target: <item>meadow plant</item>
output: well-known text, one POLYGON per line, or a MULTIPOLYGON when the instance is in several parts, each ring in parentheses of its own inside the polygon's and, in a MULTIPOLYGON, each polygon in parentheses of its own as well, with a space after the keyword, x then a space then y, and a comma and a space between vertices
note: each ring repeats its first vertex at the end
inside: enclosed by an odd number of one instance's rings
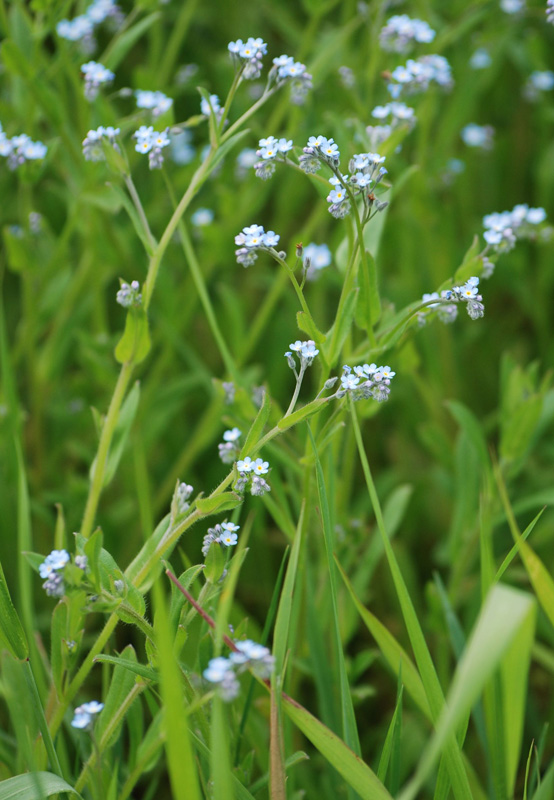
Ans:
POLYGON ((547 210, 554 183, 548 159, 548 93, 554 86, 528 35, 513 45, 521 18, 554 49, 552 0, 539 19, 523 1, 505 0, 471 9, 434 3, 431 21, 393 14, 389 2, 274 6, 272 20, 242 9, 95 0, 68 20, 53 3, 0 4, 4 88, 0 100, 0 179, 3 191, 0 329, 5 525, 0 572, 1 708, 0 797, 40 798, 68 792, 84 798, 358 798, 368 800, 548 798, 554 785, 553 740, 548 724, 554 656, 552 533, 539 508, 551 500, 552 449, 545 434, 554 419, 554 389, 539 363, 552 355, 551 255, 554 233, 547 210), (516 95, 542 134, 505 125, 516 95), (520 90, 493 69, 513 48, 520 90), (295 55, 276 55, 296 20, 295 55), (508 195, 513 211, 490 211, 508 195), (466 123, 472 112, 495 125, 466 123), (500 162, 510 135, 509 170, 500 162))

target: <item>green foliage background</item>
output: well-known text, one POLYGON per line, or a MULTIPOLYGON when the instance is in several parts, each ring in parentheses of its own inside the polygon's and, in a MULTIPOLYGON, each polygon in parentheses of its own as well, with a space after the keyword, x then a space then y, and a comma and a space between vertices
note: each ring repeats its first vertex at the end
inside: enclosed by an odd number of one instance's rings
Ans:
MULTIPOLYGON (((303 107, 292 106, 285 89, 248 121, 248 131, 202 188, 188 211, 209 206, 216 217, 209 227, 189 230, 220 329, 234 361, 243 399, 238 406, 225 407, 219 385, 228 375, 177 237, 166 251, 148 315, 153 348, 132 376, 141 383, 137 412, 113 479, 103 493, 96 518, 107 549, 124 569, 169 509, 177 479, 208 495, 229 472, 216 455, 225 428, 250 424, 255 410, 246 398, 254 386, 265 385, 275 415, 288 404, 294 387, 283 353, 297 337, 297 300, 279 267, 263 256, 249 270, 235 264, 233 236, 254 221, 278 232, 290 259, 297 242, 326 242, 336 258, 304 292, 319 330, 327 331, 334 319, 343 279, 339 252, 350 224, 329 217, 323 189, 297 172, 280 167, 270 181, 237 176, 235 155, 268 134, 290 137, 301 148, 312 134, 332 135, 347 155, 366 149, 356 141, 387 94, 383 74, 406 59, 378 49, 378 31, 389 13, 405 13, 427 20, 438 32, 436 43, 421 51, 442 53, 451 63, 455 86, 448 94, 435 89, 412 99, 419 123, 387 160, 392 196, 377 246, 378 218, 369 224, 385 318, 453 277, 475 235, 482 236, 482 215, 524 203, 554 212, 554 109, 551 92, 532 104, 521 93, 531 71, 554 68, 554 27, 545 24, 544 4, 530 1, 523 17, 504 14, 495 2, 370 2, 362 14, 355 1, 123 3, 132 20, 126 37, 101 30, 95 58, 116 71, 115 88, 159 89, 175 99, 168 125, 189 119, 197 153, 209 142, 196 85, 224 98, 233 78, 226 44, 232 39, 260 36, 268 43, 269 59, 285 51, 306 64, 315 84, 303 107), (470 121, 495 126, 494 150, 471 150, 462 143, 459 130, 470 121), (490 49, 492 66, 471 71, 467 59, 480 46, 490 49), (465 172, 445 182, 449 158, 464 159, 465 172), (180 84, 177 69, 191 62, 199 66, 193 78, 180 84), (356 83, 345 89, 337 70, 350 66, 356 83), (271 301, 265 321, 258 311, 271 301)), ((133 100, 104 93, 92 105, 83 98, 78 48, 56 37, 55 23, 83 9, 67 2, 1 2, 0 121, 10 136, 23 131, 49 145, 44 166, 21 176, 0 162, 3 324, 0 459, 1 563, 23 624, 38 633, 42 700, 49 718, 47 657, 53 608, 19 551, 47 553, 55 546, 56 503, 64 509, 68 548, 81 524, 98 437, 94 416, 106 413, 119 372, 113 351, 124 327, 124 310, 114 302, 120 279, 145 281, 149 258, 122 203, 124 186, 106 164, 83 161, 80 144, 89 128, 117 123, 127 135, 139 126, 133 100), (43 214, 42 233, 33 236, 27 222, 31 211, 43 214)), ((553 496, 553 245, 522 242, 500 259, 493 278, 481 284, 487 315, 473 323, 464 314, 450 327, 436 322, 406 335, 382 360, 397 372, 388 404, 357 406, 365 446, 394 551, 446 694, 458 660, 440 586, 467 637, 484 605, 487 546, 496 572, 514 542, 489 459, 497 459, 521 531, 553 496)), ((304 507, 306 545, 293 613, 293 637, 286 691, 341 736, 341 707, 321 503, 305 424, 297 426, 262 452, 272 465, 270 500, 246 499, 240 524, 253 526, 229 618, 238 630, 259 641, 284 556, 304 507)), ((347 412, 321 456, 335 553, 361 600, 407 650, 410 641, 381 545, 347 412)), ((397 699, 397 684, 336 575, 340 633, 364 759, 376 772, 397 699)), ((521 715, 522 747, 514 796, 522 796, 530 742, 541 743, 540 757, 532 761, 530 791, 554 757, 554 739, 544 726, 552 717, 554 654, 552 616, 542 603, 532 644, 528 690, 521 715)), ((311 758, 290 770, 288 797, 303 789, 309 798, 346 796, 345 782, 287 721, 284 756, 305 748, 311 758)), ((387 784, 403 785, 415 771, 431 727, 407 696, 387 784)), ((128 146, 132 173, 154 236, 160 237, 173 210, 164 179, 128 146)), ((463 749, 483 788, 473 796, 508 797, 495 779, 502 770, 480 739, 484 731, 473 718, 463 749)), ((25 771, 8 676, 3 692, 0 778, 25 771)), ((251 786, 267 771, 268 700, 258 687, 243 752, 254 750, 251 786)), ((133 734, 154 717, 154 700, 144 701, 140 726, 135 715, 103 763, 118 763, 122 785, 133 734)), ((186 532, 170 559, 176 574, 201 561, 201 541, 207 526, 202 522, 186 532)), ((544 512, 528 541, 550 575, 554 568, 552 511, 544 512)), ((197 675, 212 653, 207 631, 194 625, 200 649, 183 651, 186 668, 197 675)), ((120 625, 107 653, 133 645, 141 663, 149 656, 139 630, 120 625)), ((144 780, 135 797, 170 796, 163 759, 144 780)), ((502 581, 542 598, 517 554, 502 581)), ((200 158, 188 166, 165 162, 178 198, 185 192, 200 158)), ((92 670, 86 696, 105 697, 112 666, 92 670)), ((364 332, 353 326, 334 372, 364 343, 364 332)), ((512 722, 494 716, 485 696, 488 745, 512 722)), ((253 104, 248 82, 239 89, 230 117, 235 120, 253 104)), ((79 745, 65 730, 68 774, 78 775, 79 745)), ((315 365, 302 388, 301 402, 312 400, 321 386, 315 365)), ((100 615, 88 617, 83 655, 101 626, 100 615)), ((241 713, 231 709, 232 731, 241 713)), ((434 796, 429 781, 422 796, 434 796)))

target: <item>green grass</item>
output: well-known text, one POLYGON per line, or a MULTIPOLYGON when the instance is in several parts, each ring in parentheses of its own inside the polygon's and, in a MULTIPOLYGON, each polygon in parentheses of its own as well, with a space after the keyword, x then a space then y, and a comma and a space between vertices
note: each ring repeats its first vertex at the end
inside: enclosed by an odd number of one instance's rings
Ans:
POLYGON ((554 564, 551 520, 554 332, 551 312, 554 193, 551 91, 530 100, 523 91, 533 71, 553 69, 554 35, 541 0, 530 0, 520 16, 504 13, 497 2, 420 0, 391 7, 381 0, 200 3, 122 2, 122 26, 98 25, 91 55, 55 33, 58 21, 86 12, 86 3, 0 1, 0 121, 7 138, 24 132, 48 146, 46 158, 13 170, 0 154, 0 509, 0 799, 76 795, 87 800, 141 798, 322 799, 547 800, 553 785, 554 564), (498 259, 492 278, 480 282, 486 316, 473 322, 460 302, 457 321, 444 325, 421 297, 483 275, 483 216, 521 203, 546 209, 548 220, 498 259), (387 175, 371 189, 387 208, 357 206, 342 220, 328 214, 329 166, 307 176, 297 162, 310 135, 335 138, 343 175, 353 154, 376 151, 386 157, 387 175), (443 54, 451 64, 454 86, 399 98, 415 109, 416 124, 401 126, 380 144, 370 141, 371 109, 389 101, 387 74, 412 56, 443 54), (246 638, 270 647, 275 660, 271 678, 251 664, 237 669, 241 692, 229 702, 201 675, 214 657, 226 657, 246 638), (387 403, 336 395, 343 364, 387 364, 396 373, 387 403), (403 56, 380 48, 379 31, 395 12, 426 20, 437 32, 435 41, 403 56), (189 135, 190 159, 179 164, 165 148, 163 169, 151 170, 131 137, 141 124, 189 135), (242 492, 237 467, 217 457, 224 430, 243 431, 233 457, 268 460, 270 491, 261 497, 242 492), (303 105, 291 104, 289 87, 265 83, 272 59, 283 52, 306 64, 314 83, 303 105), (236 159, 270 135, 294 140, 294 149, 265 182, 236 159), (261 79, 250 83, 234 71, 226 44, 253 35, 268 43, 261 79), (253 223, 280 234, 278 246, 246 269, 236 262, 234 236, 253 223), (86 573, 72 562, 64 569, 65 597, 47 597, 37 570, 52 549, 88 556, 86 573), (114 70, 116 80, 92 102, 85 100, 80 65, 91 58, 114 70), (81 141, 100 125, 120 126, 119 151, 105 144, 103 161, 85 161, 81 141), (313 281, 304 279, 301 250, 310 242, 328 245, 333 260, 313 281), (158 89, 173 99, 173 107, 154 120, 125 89, 158 89), (296 341, 309 339, 320 349, 314 363, 294 375, 282 354, 296 341), (459 133, 470 121, 495 127, 493 149, 467 148, 459 133), (203 537, 224 520, 239 526, 237 547, 214 545, 202 556, 203 537), (90 731, 71 727, 74 708, 95 698, 105 704, 90 731), (143 302, 126 310, 114 301, 121 282, 140 282, 143 302), (201 116, 200 100, 217 93, 224 115, 201 116), (475 71, 468 61, 478 46, 490 51, 491 66, 475 71), (211 225, 195 226, 193 213, 202 207, 214 211, 211 225), (184 508, 175 487, 183 481, 195 487, 184 508))

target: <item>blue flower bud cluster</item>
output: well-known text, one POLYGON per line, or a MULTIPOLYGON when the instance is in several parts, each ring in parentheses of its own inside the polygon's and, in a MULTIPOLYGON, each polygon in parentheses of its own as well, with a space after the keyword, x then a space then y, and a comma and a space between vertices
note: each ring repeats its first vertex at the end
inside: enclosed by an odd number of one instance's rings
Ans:
POLYGON ((286 154, 293 148, 293 142, 284 138, 277 139, 274 135, 259 140, 259 148, 256 152, 256 156, 262 159, 253 164, 256 176, 264 180, 270 179, 275 171, 275 164, 277 160, 286 161, 286 154))
POLYGON ((405 14, 392 16, 381 30, 379 39, 382 49, 392 52, 401 53, 407 53, 412 49, 415 43, 431 43, 435 37, 436 32, 430 27, 428 23, 419 19, 411 18, 405 14))
POLYGON ((155 131, 152 126, 146 126, 142 125, 133 135, 136 140, 135 150, 140 153, 148 154, 150 170, 155 169, 161 169, 163 162, 163 149, 170 144, 170 139, 168 135, 168 129, 161 132, 155 131))
POLYGON ((173 99, 168 97, 160 91, 140 90, 135 91, 136 104, 138 108, 150 110, 154 119, 169 110, 173 104, 173 99))
POLYGON ((391 74, 392 81, 386 87, 393 98, 397 99, 402 92, 413 94, 426 91, 431 83, 435 83, 445 89, 451 88, 453 84, 450 65, 444 56, 434 54, 419 57, 416 61, 410 58, 404 66, 398 66, 391 74))
POLYGON ((278 84, 286 82, 291 86, 291 102, 296 105, 302 105, 309 91, 312 87, 312 77, 304 64, 296 61, 290 56, 284 54, 273 59, 273 66, 269 74, 269 85, 274 81, 278 84))
POLYGON ((275 661, 268 648, 250 640, 234 641, 236 649, 228 658, 220 657, 209 660, 208 666, 203 673, 204 678, 209 682, 217 685, 218 691, 223 700, 228 702, 236 698, 240 690, 240 686, 237 676, 248 669, 252 670, 254 674, 263 679, 269 678, 273 672, 275 661))
POLYGON ((485 229, 484 238, 487 243, 497 253, 509 252, 514 247, 517 239, 536 238, 539 227, 546 219, 546 211, 543 207, 531 208, 526 204, 515 205, 514 210, 486 215, 483 219, 485 229))
POLYGON ((462 139, 467 146, 487 150, 491 150, 494 144, 493 139, 496 130, 490 125, 481 126, 475 123, 470 123, 462 129, 460 134, 462 139))
POLYGON ((121 286, 116 295, 116 302, 126 308, 135 307, 140 307, 142 300, 142 295, 140 292, 140 285, 138 281, 134 280, 129 284, 122 281, 121 286))
POLYGON ((218 544, 225 547, 233 546, 237 544, 238 538, 236 533, 241 527, 226 521, 225 522, 216 524, 213 528, 209 528, 207 533, 203 540, 202 553, 205 558, 212 544, 218 544))
POLYGON ((175 501, 176 499, 176 505, 177 515, 180 516, 184 515, 189 510, 190 506, 188 501, 194 490, 192 485, 189 485, 182 481, 177 487, 175 501))
POLYGON ((45 156, 47 152, 47 146, 39 141, 33 141, 27 134, 21 134, 8 138, 4 132, 0 123, 0 156, 7 158, 7 164, 9 169, 14 170, 28 161, 42 160, 45 156))
POLYGON ((380 125, 372 125, 365 127, 372 147, 377 147, 389 138, 394 131, 401 127, 406 128, 410 131, 415 126, 416 120, 414 109, 398 101, 392 101, 387 104, 376 106, 371 112, 373 117, 380 120, 387 120, 386 124, 380 125))
POLYGON ((228 49, 234 62, 238 69, 242 71, 242 75, 245 79, 252 80, 256 79, 261 75, 262 65, 262 56, 267 53, 267 44, 260 38, 249 37, 245 43, 240 39, 233 41, 228 44, 228 49))
POLYGON ((325 244, 318 245, 314 243, 310 243, 303 248, 302 256, 303 258, 303 266, 307 280, 316 280, 321 270, 330 265, 332 260, 332 256, 329 247, 325 244))
POLYGON ((545 11, 548 23, 554 24, 554 0, 547 0, 546 8, 545 11))
POLYGON ((506 13, 512 15, 517 14, 521 12, 525 9, 525 0, 500 0, 500 8, 506 13))
POLYGON ((103 703, 96 701, 92 701, 83 704, 75 709, 74 716, 71 722, 72 727, 79 729, 90 730, 93 724, 95 717, 101 712, 104 707, 103 703))
POLYGON ((523 89, 523 94, 526 99, 532 102, 538 100, 543 92, 552 91, 554 88, 554 72, 550 70, 546 70, 542 71, 535 71, 529 76, 528 80, 523 89))
POLYGON ((302 341, 297 340, 289 345, 290 351, 285 352, 284 354, 289 366, 297 376, 296 369, 296 363, 292 354, 295 353, 300 363, 300 371, 303 373, 307 367, 311 366, 315 357, 319 354, 319 350, 317 349, 313 340, 302 341))
POLYGON ((111 84, 116 76, 113 72, 100 63, 93 61, 89 61, 81 66, 81 71, 85 78, 85 82, 84 93, 87 100, 92 101, 98 96, 101 86, 111 84))
POLYGON ((84 159, 95 162, 105 160, 104 146, 104 142, 106 142, 119 152, 119 147, 115 138, 120 134, 120 128, 115 128, 111 126, 100 126, 94 130, 89 130, 82 144, 84 159))
POLYGON ((75 17, 71 21, 66 19, 60 21, 55 28, 59 37, 73 42, 80 41, 87 51, 92 51, 96 44, 93 37, 94 30, 96 26, 109 19, 116 25, 121 24, 123 17, 121 10, 113 0, 94 0, 83 14, 75 17))
POLYGON ((239 428, 235 427, 225 431, 223 435, 223 442, 218 444, 218 451, 219 457, 224 464, 231 464, 235 462, 240 454, 241 447, 239 442, 242 435, 242 433, 239 428))
POLYGON ((234 485, 234 490, 242 494, 248 489, 253 496, 262 496, 267 492, 271 491, 271 488, 267 482, 262 476, 268 474, 270 468, 269 463, 260 457, 253 461, 249 456, 237 462, 237 470, 239 474, 239 478, 234 485))
MULTIPOLYGON (((65 593, 64 571, 66 566, 70 561, 70 554, 64 549, 60 550, 53 550, 39 566, 39 574, 41 578, 46 579, 42 587, 45 591, 47 595, 55 597, 62 597, 65 593)), ((74 560, 75 566, 84 572, 87 568, 87 557, 83 555, 76 556, 74 560)))
POLYGON ((432 314, 436 312, 440 321, 446 324, 454 322, 458 315, 458 310, 457 305, 453 302, 447 302, 451 299, 449 290, 447 290, 440 293, 436 292, 423 294, 422 301, 429 304, 425 309, 418 312, 418 322, 420 326, 425 325, 432 314), (433 300, 440 301, 436 303, 432 303, 433 300))
POLYGON ((235 252, 237 263, 241 264, 245 267, 251 266, 257 259, 257 255, 258 251, 269 251, 275 248, 279 242, 280 236, 273 231, 265 232, 263 226, 257 225, 252 225, 244 228, 235 238, 235 244, 239 246, 235 252))
POLYGON ((338 399, 349 394, 354 401, 372 398, 378 402, 387 401, 390 393, 390 383, 396 374, 388 365, 379 367, 374 363, 351 367, 347 365, 343 365, 343 374, 341 378, 341 384, 335 395, 338 399))
POLYGON ((457 302, 462 301, 466 303, 467 312, 471 319, 475 320, 484 316, 484 306, 481 295, 478 288, 479 282, 479 278, 474 276, 469 278, 466 283, 460 286, 454 286, 451 290, 447 290, 444 295, 445 299, 457 302))

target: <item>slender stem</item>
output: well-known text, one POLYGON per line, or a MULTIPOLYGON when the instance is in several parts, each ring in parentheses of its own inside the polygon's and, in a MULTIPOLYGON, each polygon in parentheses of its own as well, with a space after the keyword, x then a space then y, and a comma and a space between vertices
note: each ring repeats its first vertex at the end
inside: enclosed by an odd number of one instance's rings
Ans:
POLYGON ((54 738, 62 722, 67 709, 84 682, 94 664, 94 659, 100 654, 116 626, 118 622, 118 617, 116 613, 112 613, 91 649, 65 692, 63 699, 57 707, 50 723, 50 729, 52 738, 54 738))
MULTIPOLYGON (((178 230, 184 252, 201 302, 213 335, 216 341, 226 369, 235 382, 238 382, 238 371, 220 329, 214 309, 212 305, 188 230, 181 218, 178 223, 178 230)), ((165 169, 163 172, 167 187, 172 203, 176 206, 174 191, 165 169)))
POLYGON ((267 91, 237 120, 231 125, 221 140, 221 143, 225 142, 233 135, 235 131, 239 129, 245 121, 251 117, 267 100, 277 92, 280 86, 276 86, 267 91))
POLYGON ((102 490, 109 451, 121 407, 133 370, 133 362, 126 362, 122 366, 101 434, 94 471, 81 528, 81 533, 86 540, 91 535, 93 528, 97 507, 102 490))
POLYGON ((215 151, 211 149, 203 163, 197 169, 186 191, 177 206, 151 258, 145 283, 143 289, 143 306, 146 312, 151 301, 153 291, 159 270, 162 258, 185 211, 198 190, 209 174, 214 158, 215 151))
POLYGON ((30 661, 27 659, 23 664, 25 680, 28 687, 33 698, 33 702, 37 716, 39 729, 53 770, 56 774, 63 778, 64 777, 47 723, 30 661))
POLYGON ((152 252, 154 252, 156 245, 156 243, 151 231, 143 206, 134 183, 130 175, 125 175, 124 178, 131 198, 139 215, 152 252))
MULTIPOLYGON (((167 575, 177 588, 185 597, 188 601, 213 630, 216 628, 216 624, 214 620, 182 585, 171 571, 172 570, 166 570, 167 575)), ((226 645, 233 651, 238 652, 238 649, 233 641, 225 633, 222 638, 226 645)))
MULTIPOLYGON (((367 258, 367 254, 365 249, 363 235, 363 226, 361 222, 355 197, 350 187, 346 184, 346 189, 349 195, 350 199, 356 227, 358 240, 358 244, 362 267, 362 268, 369 277, 369 266, 367 258)), ((371 347, 372 346, 376 346, 376 341, 371 318, 367 319, 367 332, 371 347)))
POLYGON ((290 415, 294 409, 298 398, 299 393, 302 383, 305 372, 306 366, 301 364, 300 372, 298 376, 294 393, 288 408, 284 415, 285 418, 290 415))
POLYGON ((285 260, 281 258, 276 250, 272 249, 271 254, 274 259, 285 268, 297 295, 302 309, 312 321, 313 319, 306 302, 301 288, 292 269, 289 266, 285 260))

